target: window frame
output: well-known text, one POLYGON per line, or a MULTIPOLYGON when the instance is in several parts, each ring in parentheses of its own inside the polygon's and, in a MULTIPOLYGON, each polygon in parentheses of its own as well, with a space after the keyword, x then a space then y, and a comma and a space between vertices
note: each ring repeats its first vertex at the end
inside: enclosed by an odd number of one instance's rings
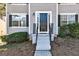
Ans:
MULTIPOLYGON (((67 19, 67 24, 69 24, 69 21, 67 16, 70 15, 74 15, 74 16, 78 13, 60 13, 60 24, 61 22, 61 17, 62 15, 66 15, 67 19)), ((62 26, 61 23, 60 26, 62 26)))
POLYGON ((78 3, 59 3, 59 5, 76 5, 78 3))
POLYGON ((9 3, 12 5, 27 5, 27 3, 9 3))
MULTIPOLYGON (((28 24, 25 25, 27 26, 10 26, 8 27, 15 28, 25 28, 30 27, 26 25, 28 24)), ((10 15, 25 15, 26 17, 27 13, 10 13, 10 15)), ((27 24, 27 20, 25 20, 26 22, 27 24)))

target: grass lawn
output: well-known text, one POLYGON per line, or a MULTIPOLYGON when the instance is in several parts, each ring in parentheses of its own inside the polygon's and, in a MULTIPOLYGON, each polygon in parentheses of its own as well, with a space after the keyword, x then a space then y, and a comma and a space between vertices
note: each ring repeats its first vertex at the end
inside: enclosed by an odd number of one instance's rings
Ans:
POLYGON ((6 45, 0 46, 0 55, 5 56, 32 56, 34 51, 34 45, 32 45, 31 41, 25 41, 27 42, 19 43, 8 44, 6 45))

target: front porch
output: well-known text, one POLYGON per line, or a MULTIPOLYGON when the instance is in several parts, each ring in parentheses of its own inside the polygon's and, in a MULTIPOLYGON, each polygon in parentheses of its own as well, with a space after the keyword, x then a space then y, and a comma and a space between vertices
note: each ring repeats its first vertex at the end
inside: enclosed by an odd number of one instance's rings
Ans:
MULTIPOLYGON (((52 12, 50 11, 36 11, 35 14, 35 22, 33 24, 33 29, 32 40, 32 44, 36 44, 35 54, 33 55, 37 56, 40 55, 41 57, 41 53, 39 52, 49 51, 51 50, 51 43, 49 42, 54 41, 54 25, 55 25, 52 20, 52 12)), ((52 55, 51 52, 46 52, 47 54, 48 55, 52 55)), ((43 54, 44 57, 46 54, 43 54)))

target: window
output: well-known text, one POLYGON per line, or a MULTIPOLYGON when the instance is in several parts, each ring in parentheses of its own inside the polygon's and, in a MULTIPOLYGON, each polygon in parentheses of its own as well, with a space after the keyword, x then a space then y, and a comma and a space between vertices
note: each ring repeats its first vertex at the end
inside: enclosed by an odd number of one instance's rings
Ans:
POLYGON ((75 15, 60 15, 60 26, 64 25, 69 24, 75 23, 75 15))
POLYGON ((13 15, 9 15, 9 25, 12 27, 26 27, 28 23, 28 21, 27 17, 28 19, 27 15, 23 14, 11 14, 13 15))

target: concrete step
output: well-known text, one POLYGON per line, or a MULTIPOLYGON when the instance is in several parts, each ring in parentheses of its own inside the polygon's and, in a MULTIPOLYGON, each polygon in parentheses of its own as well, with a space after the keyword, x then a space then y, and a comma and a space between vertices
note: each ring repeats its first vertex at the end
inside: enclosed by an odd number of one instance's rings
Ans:
POLYGON ((37 41, 36 50, 50 50, 51 49, 49 36, 44 37, 42 36, 40 37, 38 37, 37 41))
POLYGON ((49 50, 45 51, 41 51, 43 50, 39 51, 35 51, 34 57, 35 56, 52 56, 51 52, 49 50))
POLYGON ((41 44, 36 46, 36 50, 51 50, 51 46, 48 44, 44 45, 46 44, 41 44))
POLYGON ((38 37, 38 38, 37 42, 40 43, 50 43, 50 41, 49 37, 38 37))
POLYGON ((48 34, 38 34, 38 37, 48 37, 50 35, 48 34))

